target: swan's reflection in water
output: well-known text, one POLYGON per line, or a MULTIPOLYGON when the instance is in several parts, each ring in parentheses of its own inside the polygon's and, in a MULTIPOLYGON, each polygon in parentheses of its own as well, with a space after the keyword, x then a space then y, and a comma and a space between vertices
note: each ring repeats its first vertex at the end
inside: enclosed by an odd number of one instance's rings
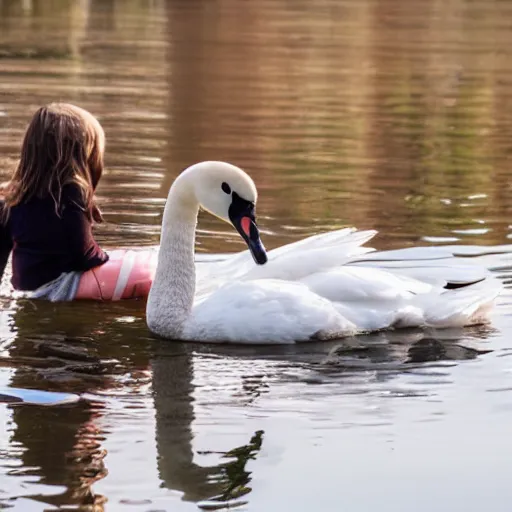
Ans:
MULTIPOLYGON (((394 377, 419 368, 476 358, 485 348, 485 341, 493 330, 488 327, 443 331, 405 331, 385 332, 332 342, 284 346, 219 346, 155 341, 147 333, 139 305, 119 305, 107 311, 98 305, 67 305, 57 308, 49 304, 35 304, 20 301, 11 316, 17 336, 8 347, 9 358, 16 366, 10 386, 85 393, 87 399, 72 405, 52 408, 9 405, 12 409, 10 432, 11 454, 0 464, 0 476, 7 492, 2 504, 13 504, 13 500, 23 497, 57 506, 72 505, 89 506, 102 511, 106 499, 101 491, 104 477, 121 482, 116 492, 108 490, 109 501, 130 494, 130 488, 123 488, 123 474, 116 475, 118 462, 131 465, 130 455, 136 443, 154 444, 154 457, 145 458, 136 476, 144 482, 144 468, 156 470, 160 483, 160 490, 153 489, 156 483, 147 471, 146 496, 178 492, 183 500, 211 506, 240 504, 250 500, 252 465, 265 441, 265 433, 256 428, 233 440, 231 448, 219 451, 217 441, 220 427, 197 418, 197 411, 205 406, 198 398, 213 380, 225 399, 225 388, 235 384, 236 392, 229 395, 236 406, 258 404, 272 388, 292 380, 314 384, 335 382, 340 393, 354 393, 353 377, 362 378, 362 384, 357 392, 372 392, 367 380, 370 369, 374 382, 390 387, 394 377), (154 437, 146 426, 135 428, 139 419, 133 397, 135 389, 146 409, 154 409, 154 437), (60 334, 44 323, 44 318, 59 316, 60 334), (200 450, 195 446, 195 432, 199 431, 207 440, 200 450), (109 439, 114 437, 123 445, 121 450, 109 450, 109 439), (9 461, 18 464, 15 471, 9 465, 9 461), (119 317, 127 320, 120 329, 119 317)), ((217 406, 214 396, 208 407, 217 406)))
POLYGON ((163 353, 151 361, 153 396, 156 419, 156 439, 158 458, 157 462, 159 475, 164 485, 170 489, 182 491, 184 500, 196 502, 207 499, 211 507, 216 503, 233 505, 237 499, 250 492, 250 473, 246 468, 247 462, 255 457, 261 446, 263 438, 263 431, 255 432, 246 445, 235 447, 228 452, 222 453, 223 463, 210 467, 204 467, 194 463, 193 438, 191 426, 195 418, 194 412, 193 353, 181 344, 167 346, 163 353))

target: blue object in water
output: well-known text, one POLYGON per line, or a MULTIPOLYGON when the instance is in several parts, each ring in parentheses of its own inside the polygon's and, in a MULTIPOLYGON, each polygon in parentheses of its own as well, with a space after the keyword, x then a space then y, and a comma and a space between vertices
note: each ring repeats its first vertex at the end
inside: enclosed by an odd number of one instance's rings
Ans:
POLYGON ((67 393, 51 392, 38 390, 7 387, 0 387, 0 403, 4 402, 13 403, 22 403, 48 406, 55 405, 60 405, 74 403, 80 400, 80 396, 72 393, 67 393))

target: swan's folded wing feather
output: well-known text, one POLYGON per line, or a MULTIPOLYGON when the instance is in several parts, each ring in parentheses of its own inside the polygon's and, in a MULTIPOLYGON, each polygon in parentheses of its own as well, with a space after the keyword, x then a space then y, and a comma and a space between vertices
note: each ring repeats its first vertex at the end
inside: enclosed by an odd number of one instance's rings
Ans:
POLYGON ((372 260, 364 261, 348 262, 348 266, 352 266, 362 268, 376 268, 384 270, 399 276, 407 277, 437 286, 443 287, 450 283, 458 285, 473 283, 486 279, 491 275, 487 268, 475 261, 453 257, 449 259, 431 260, 370 261, 372 260))
POLYGON ((269 262, 263 266, 253 266, 239 279, 248 280, 267 278, 295 281, 315 272, 343 265, 355 258, 375 249, 360 246, 375 235, 376 231, 356 231, 348 229, 335 231, 312 236, 308 238, 279 248, 269 252, 269 262))
MULTIPOLYGON (((328 247, 340 249, 343 253, 350 252, 351 248, 359 247, 374 237, 378 232, 374 230, 358 230, 354 228, 345 228, 328 232, 324 232, 310 236, 295 242, 293 242, 269 251, 269 259, 276 259, 288 253, 293 252, 296 254, 314 249, 324 249, 328 247)), ((372 251, 375 249, 367 248, 372 251)))
MULTIPOLYGON (((444 247, 434 247, 428 246, 426 247, 412 247, 390 250, 375 251, 364 257, 364 260, 388 262, 395 261, 433 260, 453 259, 454 255, 452 251, 448 250, 444 247)), ((363 259, 357 259, 360 261, 363 259)))
POLYGON ((403 276, 393 274, 384 270, 354 266, 344 266, 312 274, 300 280, 314 292, 332 301, 339 302, 364 301, 369 304, 374 301, 385 302, 411 299, 414 294, 427 293, 433 289, 431 285, 403 276))
POLYGON ((199 294, 208 293, 233 280, 247 281, 257 279, 280 279, 294 281, 315 272, 329 268, 342 265, 357 257, 370 252, 375 249, 360 246, 375 235, 376 231, 358 231, 351 228, 347 228, 311 236, 307 238, 272 250, 268 252, 269 261, 264 265, 256 266, 248 251, 235 254, 231 257, 221 261, 205 263, 196 266, 196 274, 197 289, 199 294))

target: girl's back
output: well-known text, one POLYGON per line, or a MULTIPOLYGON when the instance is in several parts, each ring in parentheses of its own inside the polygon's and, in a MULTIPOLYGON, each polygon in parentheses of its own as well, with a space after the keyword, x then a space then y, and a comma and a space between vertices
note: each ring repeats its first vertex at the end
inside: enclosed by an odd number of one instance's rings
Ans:
POLYGON ((0 244, 3 254, 13 248, 12 265, 12 284, 16 290, 34 290, 40 286, 53 280, 63 273, 74 271, 85 271, 100 265, 109 259, 95 241, 92 232, 92 225, 81 203, 80 191, 73 185, 67 185, 63 190, 59 212, 56 211, 55 204, 51 197, 42 198, 34 197, 27 202, 19 204, 11 208, 7 224, 2 231, 2 240, 0 244))

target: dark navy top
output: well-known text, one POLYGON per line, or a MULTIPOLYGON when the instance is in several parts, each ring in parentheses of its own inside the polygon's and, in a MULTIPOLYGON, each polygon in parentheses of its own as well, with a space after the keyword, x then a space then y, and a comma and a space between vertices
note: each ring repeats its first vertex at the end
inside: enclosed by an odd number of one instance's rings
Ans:
POLYGON ((9 257, 12 250, 12 285, 16 290, 31 291, 56 278, 63 272, 78 271, 86 271, 108 261, 108 256, 99 246, 92 235, 92 222, 83 207, 81 197, 77 186, 64 186, 59 216, 55 210, 55 203, 51 197, 43 199, 35 198, 11 208, 7 225, 0 224, 0 278, 3 274, 9 257))

